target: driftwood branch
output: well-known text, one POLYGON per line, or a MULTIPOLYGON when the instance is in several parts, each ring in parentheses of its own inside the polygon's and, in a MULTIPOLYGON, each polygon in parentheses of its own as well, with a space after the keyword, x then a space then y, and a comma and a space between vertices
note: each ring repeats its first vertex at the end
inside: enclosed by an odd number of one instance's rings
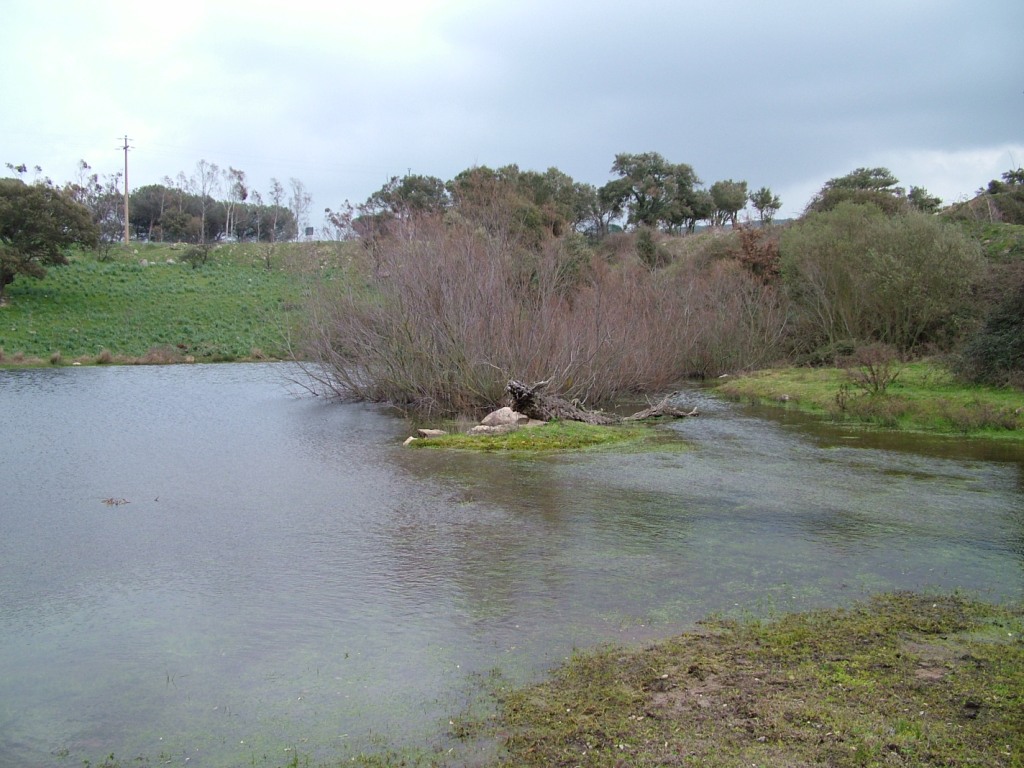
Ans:
POLYGON ((638 421, 659 418, 680 418, 698 415, 696 408, 686 411, 673 406, 668 403, 678 393, 672 393, 661 400, 658 404, 628 416, 623 417, 583 408, 557 395, 548 394, 543 391, 549 383, 549 379, 531 385, 527 385, 512 379, 507 385, 506 390, 512 400, 512 406, 514 410, 531 418, 543 421, 558 420, 571 420, 597 425, 608 425, 631 421, 638 421))

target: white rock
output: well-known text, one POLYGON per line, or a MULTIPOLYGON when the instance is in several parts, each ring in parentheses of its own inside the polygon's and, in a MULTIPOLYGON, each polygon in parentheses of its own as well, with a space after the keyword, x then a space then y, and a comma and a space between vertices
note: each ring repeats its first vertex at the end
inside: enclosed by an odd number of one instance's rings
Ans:
POLYGON ((527 422, 529 419, 524 415, 515 411, 509 407, 504 407, 490 413, 482 419, 481 424, 485 426, 496 426, 509 424, 514 425, 527 422))

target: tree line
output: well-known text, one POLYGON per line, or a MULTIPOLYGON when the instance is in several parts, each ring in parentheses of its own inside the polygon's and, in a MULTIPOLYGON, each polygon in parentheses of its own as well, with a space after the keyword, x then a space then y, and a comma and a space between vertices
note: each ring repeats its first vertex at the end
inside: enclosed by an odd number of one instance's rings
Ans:
MULTIPOLYGON (((279 242, 295 239, 308 219, 312 199, 301 180, 293 177, 286 186, 276 178, 272 178, 268 189, 262 193, 250 184, 244 171, 231 167, 225 169, 205 160, 199 160, 191 174, 180 172, 175 177, 165 176, 161 183, 142 186, 129 192, 129 231, 133 240, 161 242, 213 243, 223 241, 279 242)), ((41 167, 35 166, 32 186, 48 188, 87 208, 96 227, 100 246, 123 240, 125 230, 123 180, 122 172, 100 176, 84 159, 78 163, 76 178, 61 185, 42 175, 41 167)), ((24 181, 29 172, 28 166, 7 163, 7 168, 24 181)))
MULTIPOLYGON (((326 207, 320 236, 342 239, 380 233, 397 220, 412 215, 492 206, 497 200, 517 212, 522 228, 540 237, 545 230, 557 236, 564 231, 582 232, 598 238, 623 228, 648 228, 672 233, 693 232, 702 222, 708 226, 737 225, 739 214, 750 206, 762 224, 771 224, 783 201, 766 185, 750 192, 746 181, 720 180, 705 187, 690 164, 669 161, 658 152, 616 154, 610 169, 615 178, 601 186, 580 182, 554 167, 542 172, 520 169, 515 163, 495 170, 485 166, 468 168, 447 181, 434 176, 411 174, 392 178, 358 206, 346 202, 336 211, 326 207)), ((251 186, 244 170, 219 165, 200 159, 190 175, 182 172, 130 192, 128 230, 134 240, 200 243, 227 241, 279 242, 294 239, 309 227, 312 198, 301 180, 291 177, 286 186, 274 177, 263 193, 251 186)), ((101 245, 118 242, 125 231, 122 173, 100 175, 83 159, 73 180, 59 186, 35 168, 35 184, 58 190, 90 211, 101 245)), ((942 202, 914 186, 905 198, 924 210, 934 210, 942 202)), ((29 168, 7 164, 23 180, 29 168)), ((884 178, 866 180, 888 193, 884 178)))
POLYGON ((749 205, 755 210, 761 223, 769 224, 782 206, 781 199, 767 186, 751 192, 746 181, 720 180, 705 188, 690 164, 669 162, 658 152, 616 154, 610 170, 616 177, 601 187, 577 181, 554 166, 542 172, 521 169, 515 163, 495 169, 483 165, 466 169, 447 181, 434 176, 414 174, 392 178, 358 206, 347 202, 337 210, 325 209, 325 233, 330 237, 343 238, 382 234, 392 225, 409 217, 454 210, 470 213, 482 206, 494 208, 497 201, 517 215, 523 229, 540 236, 545 230, 556 237, 571 230, 599 238, 624 228, 649 228, 672 233, 693 232, 701 221, 710 226, 736 225, 740 213, 749 205))
MULTIPOLYGON (((514 164, 494 169, 485 166, 466 169, 447 182, 435 176, 412 174, 392 178, 358 206, 347 202, 337 210, 325 209, 325 235, 336 238, 379 235, 398 222, 409 217, 455 210, 472 215, 482 205, 493 209, 496 202, 515 213, 525 231, 556 236, 571 230, 599 238, 621 229, 648 229, 672 234, 692 233, 702 224, 709 227, 737 226, 742 212, 750 208, 761 225, 771 224, 783 203, 767 185, 751 191, 746 180, 724 179, 705 186, 690 164, 669 161, 658 152, 616 154, 610 170, 614 177, 602 186, 579 182, 553 166, 543 172, 523 170, 514 164)), ((859 169, 847 177, 833 180, 821 193, 831 205, 844 195, 846 199, 875 197, 892 205, 905 203, 928 214, 937 211, 942 201, 921 187, 911 186, 908 193, 887 169, 859 169)))

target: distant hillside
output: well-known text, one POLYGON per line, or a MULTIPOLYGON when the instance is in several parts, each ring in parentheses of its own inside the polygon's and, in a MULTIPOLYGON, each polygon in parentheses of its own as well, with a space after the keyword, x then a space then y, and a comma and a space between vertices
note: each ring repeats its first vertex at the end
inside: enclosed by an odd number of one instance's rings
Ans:
POLYGON ((992 223, 1024 225, 1024 184, 1010 184, 998 181, 991 181, 987 189, 968 201, 951 206, 942 213, 952 219, 992 223))

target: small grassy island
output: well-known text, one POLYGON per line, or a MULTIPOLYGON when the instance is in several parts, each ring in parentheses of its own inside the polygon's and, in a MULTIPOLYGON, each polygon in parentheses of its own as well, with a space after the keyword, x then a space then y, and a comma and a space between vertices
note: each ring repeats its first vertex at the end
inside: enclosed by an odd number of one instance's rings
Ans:
POLYGON ((485 452, 541 452, 590 450, 613 447, 617 450, 630 450, 639 448, 648 441, 657 438, 654 430, 644 426, 610 426, 592 425, 570 421, 560 421, 494 435, 476 435, 464 433, 454 433, 410 442, 410 446, 418 448, 440 448, 473 450, 485 452))

